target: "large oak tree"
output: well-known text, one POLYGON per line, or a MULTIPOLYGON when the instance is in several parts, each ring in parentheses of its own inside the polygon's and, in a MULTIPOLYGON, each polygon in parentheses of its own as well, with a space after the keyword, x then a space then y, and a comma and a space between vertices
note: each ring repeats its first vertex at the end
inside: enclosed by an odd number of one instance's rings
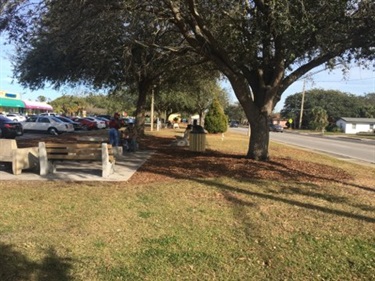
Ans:
POLYGON ((170 22, 183 36, 190 47, 198 54, 214 63, 218 69, 226 76, 231 84, 237 98, 244 110, 251 126, 251 135, 247 156, 252 159, 265 160, 269 159, 268 150, 269 137, 268 126, 268 118, 281 96, 290 85, 314 68, 323 64, 334 65, 336 59, 346 63, 355 60, 359 62, 374 60, 375 44, 375 5, 373 1, 361 0, 337 0, 327 1, 305 0, 215 0, 207 1, 185 0, 150 0, 142 2, 142 8, 161 22, 170 22))

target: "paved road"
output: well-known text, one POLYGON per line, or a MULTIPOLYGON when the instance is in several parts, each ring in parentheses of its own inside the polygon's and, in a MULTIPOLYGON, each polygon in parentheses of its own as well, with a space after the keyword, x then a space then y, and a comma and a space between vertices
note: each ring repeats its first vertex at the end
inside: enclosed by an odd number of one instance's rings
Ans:
MULTIPOLYGON (((270 140, 273 141, 293 146, 297 146, 310 149, 310 150, 322 152, 333 155, 339 158, 349 159, 353 159, 370 163, 375 164, 375 140, 356 139, 341 137, 335 137, 305 134, 301 134, 286 132, 282 133, 270 132, 270 140)), ((230 131, 246 134, 248 129, 242 128, 235 128, 230 131)))

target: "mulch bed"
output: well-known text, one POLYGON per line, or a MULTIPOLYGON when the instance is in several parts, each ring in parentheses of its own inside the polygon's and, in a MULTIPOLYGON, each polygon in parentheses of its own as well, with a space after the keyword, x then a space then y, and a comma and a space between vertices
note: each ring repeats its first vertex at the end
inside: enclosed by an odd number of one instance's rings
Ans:
POLYGON ((141 140, 142 145, 141 149, 151 149, 156 151, 154 155, 144 164, 130 180, 133 184, 169 181, 178 179, 201 178, 209 178, 226 177, 235 178, 243 180, 274 180, 282 182, 289 181, 295 181, 309 183, 322 183, 330 181, 336 181, 339 174, 341 182, 352 179, 350 175, 341 169, 306 161, 299 161, 287 158, 276 157, 267 162, 260 162, 245 158, 245 155, 223 153, 218 151, 208 150, 204 152, 195 152, 191 151, 186 147, 171 146, 173 138, 157 138, 149 136, 141 140))

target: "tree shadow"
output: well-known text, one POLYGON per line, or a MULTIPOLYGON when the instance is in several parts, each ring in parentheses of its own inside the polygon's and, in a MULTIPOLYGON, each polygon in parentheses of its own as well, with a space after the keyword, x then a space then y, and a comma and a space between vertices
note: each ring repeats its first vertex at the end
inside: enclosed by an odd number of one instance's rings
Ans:
POLYGON ((153 137, 147 141, 153 143, 150 147, 158 150, 148 161, 149 168, 142 166, 140 170, 145 169, 149 172, 168 176, 176 179, 191 178, 192 174, 199 178, 223 176, 234 177, 240 179, 265 179, 306 183, 313 182, 332 182, 364 190, 370 192, 375 192, 375 188, 354 183, 353 177, 343 169, 333 168, 329 166, 311 162, 303 161, 304 166, 300 167, 301 161, 295 161, 286 158, 278 157, 271 161, 263 162, 248 159, 243 155, 214 151, 208 149, 204 152, 195 152, 183 147, 171 147, 165 144, 171 139, 153 137), (227 163, 233 163, 236 168, 229 167, 227 163), (188 171, 191 175, 184 174, 184 171, 188 171), (291 167, 287 165, 291 163, 295 165, 291 167), (150 165, 150 161, 156 163, 150 165), (315 172, 318 168, 319 172, 315 172), (160 144, 156 145, 157 141, 160 144))
POLYGON ((371 217, 363 215, 353 213, 345 211, 321 206, 310 203, 306 203, 291 199, 284 198, 273 194, 268 194, 247 190, 216 182, 217 181, 198 179, 194 180, 200 183, 207 185, 207 184, 219 189, 227 200, 234 202, 243 206, 254 206, 254 204, 238 198, 234 199, 232 192, 239 193, 251 196, 283 203, 304 208, 322 212, 323 213, 335 215, 348 218, 353 219, 359 220, 375 224, 375 217, 371 217))
MULTIPOLYGON (((340 179, 326 176, 322 175, 310 175, 310 174, 300 170, 294 169, 291 170, 292 174, 293 173, 297 172, 308 177, 309 177, 313 178, 317 180, 321 180, 325 181, 326 180, 341 184, 347 186, 358 188, 367 191, 371 192, 375 192, 375 188, 372 187, 362 186, 349 181, 346 179, 340 179)), ((272 163, 277 167, 278 166, 283 169, 287 169, 289 167, 287 167, 283 164, 279 162, 273 161, 269 161, 272 163)))
MULTIPOLYGON (((230 195, 234 192, 275 201, 321 212, 368 222, 375 223, 375 217, 353 213, 308 202, 303 202, 282 196, 288 194, 299 195, 335 203, 348 205, 361 210, 370 212, 374 210, 373 206, 364 204, 360 205, 350 201, 348 197, 320 192, 322 186, 331 183, 336 183, 351 188, 358 188, 368 192, 375 192, 374 188, 360 185, 353 183, 354 177, 342 169, 307 161, 300 161, 279 157, 272 161, 262 162, 246 159, 243 155, 207 150, 203 153, 191 151, 187 148, 171 147, 167 144, 170 139, 153 137, 151 141, 152 145, 157 151, 138 171, 154 174, 178 180, 193 180, 197 182, 211 185, 221 190, 226 199, 240 206, 250 204, 246 201, 230 195), (271 190, 263 192, 256 192, 249 190, 218 183, 211 179, 219 177, 234 178, 239 181, 253 183, 260 182, 261 184, 268 180, 280 182, 281 187, 279 191, 271 190), (297 188, 298 183, 309 188, 297 188)), ((164 180, 158 176, 157 180, 164 180)))
POLYGON ((33 261, 20 252, 14 249, 14 246, 0 243, 0 280, 9 281, 27 280, 50 281, 52 280, 57 281, 66 281, 73 280, 69 273, 72 267, 72 259, 58 256, 53 248, 50 248, 46 251, 45 256, 40 263, 33 261))

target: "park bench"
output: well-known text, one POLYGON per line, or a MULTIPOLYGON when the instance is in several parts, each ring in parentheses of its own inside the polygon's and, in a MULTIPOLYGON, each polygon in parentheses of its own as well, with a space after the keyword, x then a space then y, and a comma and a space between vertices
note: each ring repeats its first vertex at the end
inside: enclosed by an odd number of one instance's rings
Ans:
POLYGON ((65 143, 39 142, 39 153, 40 175, 44 176, 50 173, 56 173, 56 164, 65 161, 101 161, 102 165, 102 177, 107 177, 114 172, 115 158, 113 152, 112 146, 106 143, 65 143))
POLYGON ((13 174, 17 175, 21 174, 23 169, 37 169, 39 165, 38 156, 38 147, 18 148, 16 140, 12 139, 0 139, 0 162, 4 162, 11 163, 12 169, 13 174))

